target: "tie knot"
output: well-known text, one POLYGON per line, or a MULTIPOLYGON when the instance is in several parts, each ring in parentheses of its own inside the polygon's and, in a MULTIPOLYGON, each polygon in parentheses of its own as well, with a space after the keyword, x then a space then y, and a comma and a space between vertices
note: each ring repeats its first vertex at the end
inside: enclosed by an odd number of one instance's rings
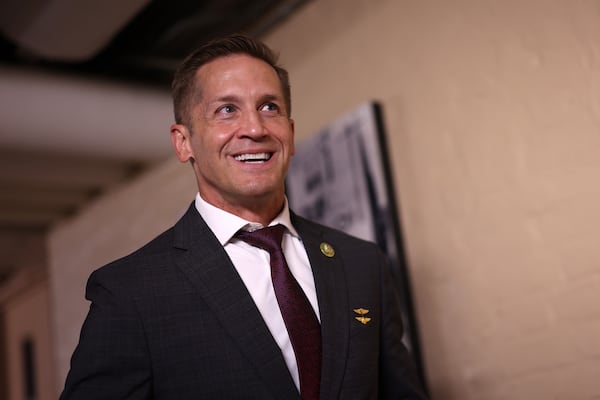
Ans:
POLYGON ((256 247, 258 247, 272 254, 275 251, 281 251, 281 244, 283 235, 286 228, 281 223, 276 225, 263 228, 250 232, 242 230, 238 231, 235 236, 240 239, 256 247))

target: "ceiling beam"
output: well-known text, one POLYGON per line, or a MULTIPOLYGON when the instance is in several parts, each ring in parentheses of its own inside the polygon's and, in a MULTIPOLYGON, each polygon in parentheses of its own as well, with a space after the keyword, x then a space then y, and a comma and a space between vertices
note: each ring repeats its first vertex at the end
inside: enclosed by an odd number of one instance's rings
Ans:
POLYGON ((40 187, 79 188, 86 188, 90 190, 123 181, 129 178, 141 169, 142 165, 134 162, 66 155, 0 149, 0 182, 7 184, 20 185, 18 184, 36 185, 40 187))

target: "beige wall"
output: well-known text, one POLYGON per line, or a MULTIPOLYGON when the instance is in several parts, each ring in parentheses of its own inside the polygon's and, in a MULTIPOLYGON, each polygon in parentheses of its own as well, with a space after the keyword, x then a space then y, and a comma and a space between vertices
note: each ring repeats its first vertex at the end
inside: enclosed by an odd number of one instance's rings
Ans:
POLYGON ((6 332, 5 332, 8 389, 6 390, 7 400, 19 400, 25 398, 24 385, 25 379, 22 346, 26 339, 32 340, 34 352, 34 362, 33 366, 37 396, 36 400, 47 400, 56 399, 58 394, 55 387, 54 364, 50 331, 49 296, 47 281, 38 277, 34 281, 28 280, 25 290, 20 290, 11 297, 2 299, 2 307, 6 332))
MULTIPOLYGON (((52 292, 52 303, 55 309, 54 316, 55 349, 57 369, 57 386, 62 389, 68 369, 71 355, 78 340, 81 325, 90 305, 84 300, 85 284, 90 273, 101 266, 136 249, 173 224, 187 209, 196 191, 191 167, 177 162, 173 160, 147 174, 129 186, 119 188, 86 210, 75 219, 54 230, 49 239, 50 269, 52 292)), ((168 126, 164 133, 168 136, 168 126)))
MULTIPOLYGON (((292 77, 296 126, 299 140, 366 99, 376 99, 383 104, 395 184, 399 201, 430 388, 435 400, 593 399, 600 397, 600 250, 595 235, 600 219, 600 7, 595 1, 552 0, 315 0, 266 39, 278 50, 292 77)), ((54 305, 58 310, 55 329, 59 380, 63 378, 87 305, 83 300, 84 281, 92 268, 132 250, 170 224, 187 205, 194 191, 191 172, 171 161, 132 186, 116 191, 73 220, 55 230, 49 240, 54 305)))

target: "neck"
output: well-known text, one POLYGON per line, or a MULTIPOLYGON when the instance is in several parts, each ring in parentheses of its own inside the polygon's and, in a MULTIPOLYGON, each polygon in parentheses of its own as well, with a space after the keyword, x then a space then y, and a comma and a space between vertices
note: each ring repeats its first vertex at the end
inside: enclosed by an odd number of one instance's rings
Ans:
POLYGON ((254 197, 243 203, 237 202, 235 203, 229 202, 224 199, 218 199, 221 201, 216 201, 213 199, 207 198, 200 192, 201 197, 208 203, 214 206, 237 216, 247 221, 259 223, 266 226, 281 212, 285 204, 285 196, 283 193, 279 196, 269 196, 268 198, 254 197))

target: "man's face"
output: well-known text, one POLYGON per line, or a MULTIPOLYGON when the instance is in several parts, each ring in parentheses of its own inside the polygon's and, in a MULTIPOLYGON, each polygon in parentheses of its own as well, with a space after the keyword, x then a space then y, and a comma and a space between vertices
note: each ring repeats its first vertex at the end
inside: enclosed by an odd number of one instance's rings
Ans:
POLYGON ((283 204, 285 178, 291 157, 294 153, 294 122, 288 117, 281 85, 275 70, 264 61, 245 55, 231 55, 216 59, 204 65, 197 71, 196 76, 201 91, 198 102, 190 108, 190 128, 175 124, 171 129, 171 135, 180 161, 192 161, 201 196, 211 204, 231 212, 250 206, 255 207, 263 202, 283 204))

